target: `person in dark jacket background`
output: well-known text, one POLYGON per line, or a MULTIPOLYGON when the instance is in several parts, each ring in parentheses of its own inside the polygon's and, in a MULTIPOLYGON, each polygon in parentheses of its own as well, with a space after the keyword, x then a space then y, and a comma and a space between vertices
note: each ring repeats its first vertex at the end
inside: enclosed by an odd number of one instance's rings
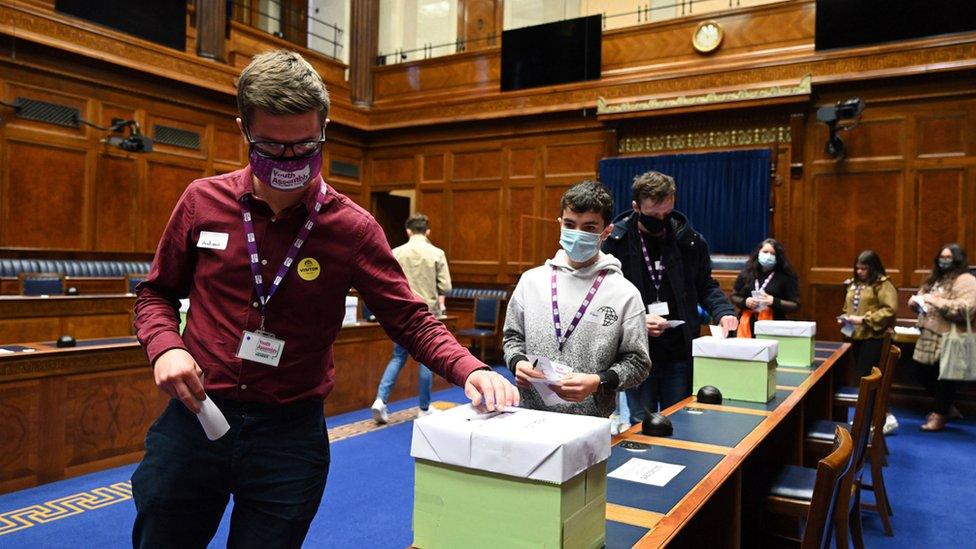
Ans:
POLYGON ((646 322, 652 366, 650 376, 639 386, 626 392, 633 425, 640 422, 651 412, 665 409, 691 394, 692 374, 691 341, 699 335, 700 326, 699 305, 728 332, 737 330, 738 321, 733 308, 711 274, 711 261, 706 240, 693 229, 685 216, 674 210, 676 187, 673 177, 652 171, 637 176, 634 180, 632 210, 618 215, 614 220, 612 233, 603 246, 603 250, 620 260, 625 277, 639 289, 648 312, 646 322))

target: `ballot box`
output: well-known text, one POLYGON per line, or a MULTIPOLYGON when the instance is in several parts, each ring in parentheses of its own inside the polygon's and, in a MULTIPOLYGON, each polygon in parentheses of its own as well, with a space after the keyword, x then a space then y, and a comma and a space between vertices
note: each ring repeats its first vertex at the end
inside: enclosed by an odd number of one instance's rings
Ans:
POLYGON ((778 342, 769 340, 731 338, 730 339, 709 336, 693 339, 693 393, 705 385, 714 386, 720 390, 724 398, 763 403, 773 399, 776 390, 775 371, 777 364, 778 342))
POLYGON ((421 549, 448 547, 483 548, 513 547, 598 548, 605 544, 606 465, 610 452, 609 419, 521 409, 498 414, 480 414, 468 404, 418 419, 414 423, 411 454, 415 459, 414 546, 421 549))
POLYGON ((814 338, 816 334, 816 323, 809 321, 756 321, 754 331, 756 339, 760 339, 777 341, 779 345, 777 361, 780 366, 791 366, 812 367, 814 356, 814 338))

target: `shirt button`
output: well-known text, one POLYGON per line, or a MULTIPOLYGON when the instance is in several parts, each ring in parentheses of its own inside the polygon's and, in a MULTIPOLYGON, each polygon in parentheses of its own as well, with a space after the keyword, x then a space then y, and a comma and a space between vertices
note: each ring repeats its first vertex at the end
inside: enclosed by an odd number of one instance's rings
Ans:
POLYGON ((259 303, 256 301, 252 303, 252 307, 254 308, 258 308, 259 307, 259 303))
POLYGON ((262 259, 261 262, 262 265, 267 265, 267 261, 266 259, 262 259))
POLYGON ((272 216, 270 220, 272 223, 277 221, 277 217, 276 216, 272 216))
POLYGON ((240 390, 245 390, 247 389, 247 385, 245 384, 241 384, 240 388, 242 389, 240 390))

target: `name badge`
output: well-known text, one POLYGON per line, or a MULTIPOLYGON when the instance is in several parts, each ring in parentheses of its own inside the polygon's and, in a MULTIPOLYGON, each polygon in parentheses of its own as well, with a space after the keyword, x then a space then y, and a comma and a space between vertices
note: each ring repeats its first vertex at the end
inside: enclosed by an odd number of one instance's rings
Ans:
POLYGON ((647 313, 650 314, 660 316, 667 316, 669 313, 669 309, 667 301, 661 302, 652 303, 647 305, 647 313))
POLYGON ((223 250, 227 249, 228 239, 228 233, 221 233, 205 231, 201 231, 197 244, 197 248, 203 248, 223 250))
POLYGON ((258 331, 256 332, 244 331, 236 356, 242 359, 257 362, 271 366, 277 367, 279 363, 285 343, 283 340, 275 338, 273 334, 258 331))

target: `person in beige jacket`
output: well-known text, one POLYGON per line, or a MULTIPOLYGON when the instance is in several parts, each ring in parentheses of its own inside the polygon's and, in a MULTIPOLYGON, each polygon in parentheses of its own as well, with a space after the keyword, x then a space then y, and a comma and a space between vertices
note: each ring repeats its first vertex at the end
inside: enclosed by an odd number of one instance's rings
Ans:
POLYGON ((919 381, 936 400, 936 409, 927 416, 927 422, 920 427, 926 431, 941 431, 948 421, 963 417, 953 403, 957 382, 938 379, 941 353, 941 336, 950 331, 953 325, 966 329, 966 316, 972 318, 976 308, 976 277, 969 273, 966 251, 957 244, 948 244, 936 255, 931 274, 921 287, 917 295, 910 299, 909 304, 919 315, 918 324, 921 332, 913 356, 919 381))

